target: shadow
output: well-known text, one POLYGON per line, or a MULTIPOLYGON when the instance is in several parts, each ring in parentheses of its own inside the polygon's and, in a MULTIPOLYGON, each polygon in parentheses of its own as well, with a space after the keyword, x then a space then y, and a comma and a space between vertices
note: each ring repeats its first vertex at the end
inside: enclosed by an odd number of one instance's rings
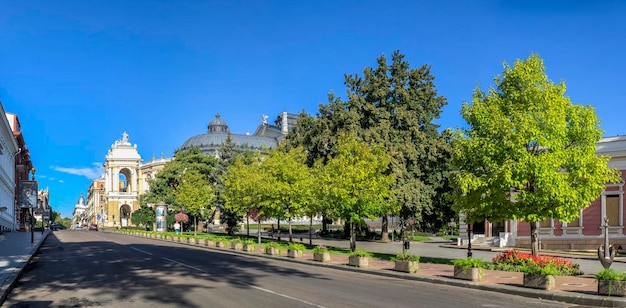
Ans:
MULTIPOLYGON (((270 276, 301 277, 308 279, 327 279, 311 271, 303 271, 296 269, 296 265, 290 262, 284 262, 279 266, 273 265, 273 260, 254 257, 254 252, 249 256, 230 253, 230 249, 187 245, 153 239, 136 238, 139 243, 119 244, 109 241, 61 241, 55 233, 50 233, 25 269, 12 294, 45 286, 47 292, 64 291, 80 291, 84 289, 96 289, 107 297, 123 300, 137 297, 139 292, 144 299, 164 304, 173 304, 183 307, 200 307, 187 299, 191 290, 206 290, 222 283, 238 288, 251 289, 258 284, 259 279, 270 276), (145 240, 155 242, 146 245, 145 240), (196 280, 204 280, 205 284, 196 280)), ((106 305, 111 303, 84 303, 85 298, 72 298, 61 306, 73 307, 106 305)), ((32 302, 28 306, 19 305, 10 307, 48 307, 48 302, 32 302)), ((133 242, 133 235, 109 234, 129 242, 133 242)), ((12 302, 10 294, 6 303, 12 302)))

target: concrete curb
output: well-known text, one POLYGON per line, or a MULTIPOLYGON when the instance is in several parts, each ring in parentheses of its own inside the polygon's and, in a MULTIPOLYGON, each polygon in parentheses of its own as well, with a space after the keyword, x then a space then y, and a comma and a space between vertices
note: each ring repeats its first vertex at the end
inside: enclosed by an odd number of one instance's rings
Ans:
POLYGON ((42 238, 31 248, 23 259, 19 261, 18 265, 12 269, 12 271, 4 281, 0 282, 0 305, 4 302, 28 264, 32 259, 40 247, 45 241, 50 231, 46 230, 42 238))
POLYGON ((442 277, 422 276, 389 270, 379 270, 355 267, 346 265, 326 263, 308 260, 263 254, 246 252, 227 248, 219 248, 197 244, 187 243, 147 237, 143 237, 138 235, 121 233, 116 234, 136 236, 142 238, 202 248, 217 252, 234 255, 269 259, 279 261, 296 263, 339 270, 355 272, 373 275, 448 285, 501 293, 560 302, 585 306, 612 307, 626 307, 626 298, 604 296, 589 294, 581 294, 569 292, 554 292, 536 289, 527 288, 504 285, 491 285, 451 278, 442 277))

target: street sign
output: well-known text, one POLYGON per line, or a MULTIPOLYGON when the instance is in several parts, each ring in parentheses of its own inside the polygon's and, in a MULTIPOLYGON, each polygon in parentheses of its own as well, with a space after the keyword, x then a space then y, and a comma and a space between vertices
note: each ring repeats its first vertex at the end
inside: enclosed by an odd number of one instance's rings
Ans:
POLYGON ((97 214, 97 220, 100 220, 101 218, 100 214, 97 214))

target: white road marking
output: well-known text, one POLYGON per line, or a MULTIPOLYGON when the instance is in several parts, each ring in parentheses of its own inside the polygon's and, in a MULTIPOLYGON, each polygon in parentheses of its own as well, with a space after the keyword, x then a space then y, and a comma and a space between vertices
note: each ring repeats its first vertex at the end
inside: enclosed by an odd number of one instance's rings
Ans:
POLYGON ((130 248, 140 252, 151 256, 152 255, 154 254, 151 253, 137 248, 131 247, 130 248))
MULTIPOLYGON (((316 304, 300 299, 284 294, 273 291, 267 289, 252 285, 244 283, 242 284, 244 285, 254 289, 264 292, 276 295, 296 301, 315 307, 322 308, 327 308, 324 306, 316 304)), ((209 273, 199 268, 177 261, 167 258, 163 257, 163 259, 183 266, 199 271, 203 273, 207 274, 209 273)))

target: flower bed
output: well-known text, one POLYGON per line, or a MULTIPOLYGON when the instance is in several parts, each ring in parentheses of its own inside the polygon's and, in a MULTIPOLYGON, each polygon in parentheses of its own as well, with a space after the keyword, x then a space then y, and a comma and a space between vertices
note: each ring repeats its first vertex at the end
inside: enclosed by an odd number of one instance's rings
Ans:
POLYGON ((501 253, 492 259, 492 263, 489 267, 490 269, 520 272, 537 272, 537 269, 549 269, 556 272, 556 275, 568 276, 581 275, 582 273, 578 265, 568 260, 556 257, 546 256, 532 256, 532 254, 515 250, 510 250, 501 253))

